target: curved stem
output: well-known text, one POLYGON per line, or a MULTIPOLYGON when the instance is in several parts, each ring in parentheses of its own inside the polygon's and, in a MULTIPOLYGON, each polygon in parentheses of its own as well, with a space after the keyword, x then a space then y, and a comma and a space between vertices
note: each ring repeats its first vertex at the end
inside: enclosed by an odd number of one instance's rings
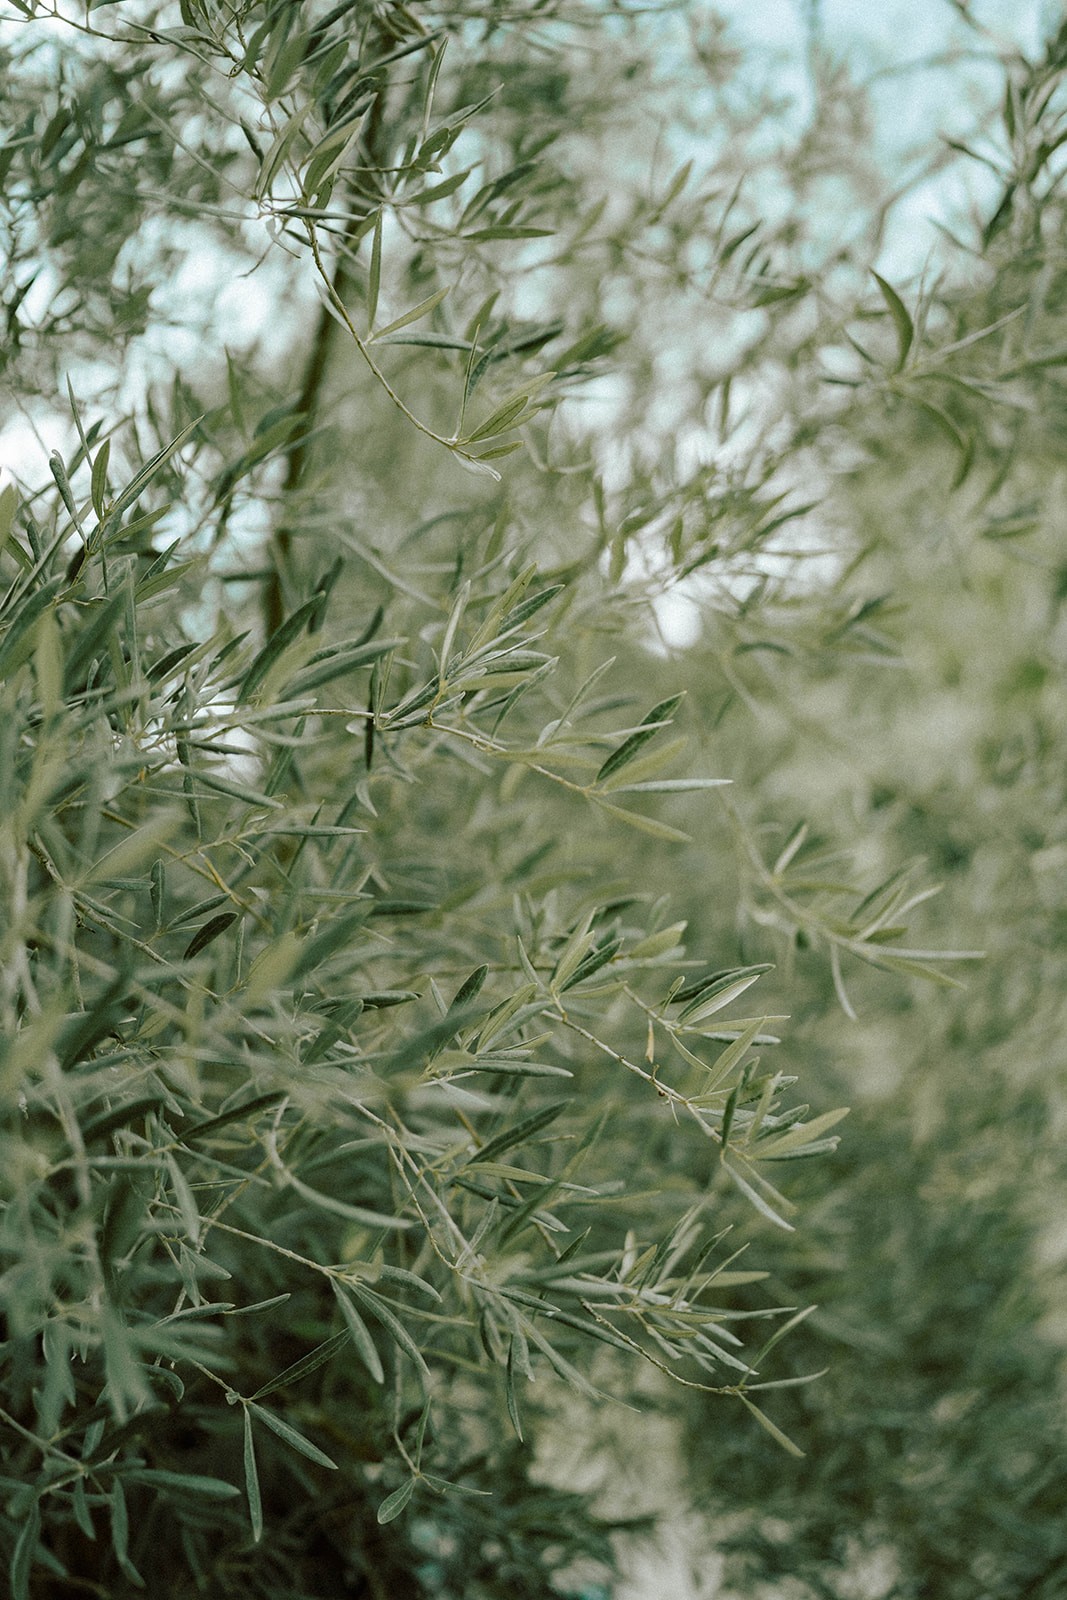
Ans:
POLYGON ((314 224, 307 220, 306 225, 311 252, 331 306, 351 335, 361 356, 378 383, 384 390, 393 404, 416 430, 443 448, 469 468, 499 480, 500 473, 476 456, 460 448, 455 438, 448 438, 421 421, 410 409, 394 388, 375 360, 367 342, 357 330, 323 261, 314 224))

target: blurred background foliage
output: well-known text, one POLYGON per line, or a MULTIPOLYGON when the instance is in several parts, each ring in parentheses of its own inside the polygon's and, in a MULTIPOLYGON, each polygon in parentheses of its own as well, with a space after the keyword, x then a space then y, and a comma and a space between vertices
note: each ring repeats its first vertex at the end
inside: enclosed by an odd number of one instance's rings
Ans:
POLYGON ((968 89, 895 171, 874 137, 879 85, 861 82, 808 7, 803 104, 708 7, 539 0, 373 5, 264 0, 50 6, 11 0, 3 22, 4 448, 16 479, 0 491, 0 853, 3 1058, 3 1542, 14 1596, 123 1595, 166 1578, 174 1595, 622 1595, 627 1563, 660 1514, 698 1507, 693 1584, 744 1596, 1059 1596, 1067 1571, 1063 1508, 1062 1078, 1063 720, 1064 27, 1024 52, 959 3, 941 73, 968 89), (893 229, 911 189, 942 173, 978 175, 917 259, 893 229), (624 1399, 671 1420, 686 1470, 661 1459, 624 1399), (559 1465, 577 1420, 606 1477, 567 1483, 559 1465), (646 1497, 623 1493, 635 1456, 646 1497))

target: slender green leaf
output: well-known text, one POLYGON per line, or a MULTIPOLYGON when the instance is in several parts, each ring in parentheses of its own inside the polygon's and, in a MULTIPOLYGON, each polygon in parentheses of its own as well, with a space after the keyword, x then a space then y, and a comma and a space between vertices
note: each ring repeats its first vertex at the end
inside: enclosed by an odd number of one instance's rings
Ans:
POLYGON ((797 1124, 786 1132, 760 1141, 749 1153, 754 1158, 767 1159, 779 1156, 820 1139, 848 1115, 848 1108, 839 1108, 814 1118, 810 1122, 797 1124))
POLYGON ((202 1138, 205 1134, 211 1134, 235 1123, 253 1118, 260 1112, 277 1106, 286 1096, 285 1090, 274 1090, 251 1098, 221 1113, 195 1124, 184 1132, 183 1137, 184 1141, 202 1138))
POLYGON ((377 342, 427 315, 439 305, 450 292, 451 286, 446 286, 431 295, 375 333, 373 342, 377 342))
POLYGON ((679 1022, 695 1025, 730 1004, 750 987, 763 973, 773 970, 773 964, 759 963, 749 966, 712 974, 692 985, 680 989, 673 997, 673 1003, 683 1007, 678 1016, 679 1022))
POLYGON ((655 818, 617 806, 598 796, 593 796, 599 809, 615 817, 629 826, 652 837, 675 843, 691 843, 690 835, 655 818))
POLYGON ((747 1409, 782 1449, 795 1458, 803 1459, 805 1454, 772 1420, 741 1391, 737 1391, 738 1397, 747 1409))
POLYGON ((326 1340, 307 1355, 292 1363, 248 1398, 253 1401, 258 1401, 282 1387, 298 1383, 332 1358, 349 1341, 349 1334, 347 1330, 326 1340))
POLYGON ((41 1517, 39 1504, 35 1499, 26 1515, 22 1517, 13 1549, 9 1569, 12 1600, 30 1600, 30 1577, 34 1562, 41 1530, 41 1517))
POLYGON ((245 1405, 242 1409, 243 1437, 243 1459, 246 1497, 253 1542, 257 1544, 261 1541, 264 1529, 262 1503, 254 1443, 250 1408, 245 1405))
POLYGON ((105 516, 107 475, 110 452, 110 439, 105 439, 99 449, 93 462, 91 477, 91 496, 93 507, 98 519, 102 523, 105 516))
POLYGON ((683 695, 677 693, 655 706, 643 720, 642 726, 632 734, 604 760, 595 777, 595 783, 602 783, 630 762, 651 738, 664 727, 669 725, 675 711, 681 702, 683 695))
POLYGON ((788 1232, 795 1231, 792 1224, 783 1219, 753 1186, 728 1162, 724 1161, 720 1164, 733 1182, 760 1214, 777 1227, 788 1232))
POLYGON ((898 344, 896 371, 900 371, 904 366, 914 339, 914 325, 910 314, 898 294, 887 281, 876 272, 872 272, 895 325, 898 344))
POLYGON ((521 1443, 524 1438, 515 1385, 515 1362, 516 1340, 514 1334, 508 1344, 508 1353, 505 1371, 505 1389, 508 1412, 518 1438, 521 1443))
POLYGON ((383 214, 379 208, 375 218, 372 240, 371 261, 368 275, 367 294, 367 314, 368 326, 373 332, 380 292, 383 214))
POLYGON ((452 194, 459 189, 469 176, 473 168, 468 168, 451 175, 437 184, 429 186, 406 198, 403 204, 411 206, 420 206, 427 205, 452 194))
POLYGON ((238 919, 238 913, 229 912, 220 914, 211 919, 199 929, 190 941, 183 953, 183 959, 189 960, 197 955, 218 937, 238 919))
POLYGON ((379 1524, 384 1525, 394 1520, 401 1515, 412 1497, 416 1480, 412 1476, 401 1487, 388 1495, 379 1505, 376 1516, 379 1524))
POLYGON ((496 1160, 508 1150, 531 1139, 556 1120, 570 1103, 566 1101, 559 1101, 543 1107, 504 1129, 468 1158, 463 1165, 468 1166, 496 1160))
POLYGON ((7 481, 0 490, 0 551, 1 553, 11 533, 15 514, 18 504, 18 493, 13 483, 7 481))
POLYGON ((371 1375, 378 1384, 384 1382, 384 1370, 374 1341, 362 1318, 336 1280, 331 1279, 331 1284, 354 1345, 371 1375))
POLYGON ((238 1496, 240 1491, 235 1485, 215 1477, 148 1468, 135 1468, 125 1474, 126 1481, 138 1483, 214 1500, 226 1500, 238 1496))
POLYGON ((284 808, 281 801, 250 786, 222 776, 218 774, 197 770, 194 775, 195 784, 202 788, 241 801, 247 806, 277 811, 284 808))
POLYGON ((109 1498, 112 1545, 118 1564, 126 1578, 138 1588, 144 1588, 146 1583, 129 1558, 129 1519, 122 1479, 115 1476, 109 1498))
POLYGON ((670 779, 646 781, 612 786, 611 794, 638 793, 654 793, 667 794, 689 792, 700 792, 731 784, 733 780, 720 778, 690 778, 686 779, 670 779))
POLYGON ((337 1464, 328 1456, 303 1435, 273 1412, 250 1401, 245 1408, 246 1415, 253 1414, 295 1450, 314 1462, 333 1470, 337 1470, 337 1464))
POLYGON ((319 593, 306 601, 276 629, 249 666, 237 690, 238 703, 249 701, 268 676, 271 668, 284 652, 304 631, 322 610, 323 598, 319 593))
POLYGON ((350 1284, 352 1293, 388 1331, 397 1345, 412 1361, 423 1380, 429 1381, 430 1373, 422 1352, 407 1329, 381 1297, 361 1283, 350 1284))
POLYGON ((111 506, 108 521, 109 527, 115 527, 119 518, 134 504, 171 458, 188 440, 201 424, 204 418, 198 417, 178 433, 173 440, 150 459, 125 489, 120 492, 111 506))

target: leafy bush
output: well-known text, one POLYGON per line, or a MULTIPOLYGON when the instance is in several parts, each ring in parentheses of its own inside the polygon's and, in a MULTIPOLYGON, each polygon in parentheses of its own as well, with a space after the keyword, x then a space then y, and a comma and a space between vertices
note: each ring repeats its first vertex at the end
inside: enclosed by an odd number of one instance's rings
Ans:
MULTIPOLYGON (((388 555, 359 529, 339 437, 325 432, 335 321, 409 434, 494 482, 517 423, 538 417, 554 378, 528 364, 555 340, 556 382, 574 385, 614 338, 602 329, 519 323, 485 303, 466 332, 418 331, 444 296, 425 282, 430 249, 469 268, 468 302, 498 243, 537 238, 555 186, 520 148, 545 149, 520 117, 540 91, 515 59, 485 182, 445 227, 430 222, 462 185, 441 163, 466 129, 474 54, 443 76, 445 34, 396 9, 355 22, 352 9, 256 5, 223 23, 209 6, 185 5, 181 26, 138 6, 88 20, 55 49, 30 9, 9 47, 25 115, 7 170, 12 254, 40 252, 65 288, 8 375, 97 350, 132 363, 152 270, 174 262, 175 237, 150 230, 156 204, 200 218, 207 248, 228 194, 270 215, 284 263, 316 276, 325 297, 296 403, 283 370, 274 394, 247 359, 201 376, 188 368, 163 392, 153 371, 132 423, 70 395, 78 442, 51 455, 51 484, 4 494, 4 1160, 5 1533, 13 1594, 130 1591, 164 1579, 174 1593, 541 1593, 543 1574, 610 1547, 577 1498, 533 1483, 506 1437, 523 1438, 529 1380, 620 1387, 635 1356, 739 1400, 760 1419, 745 1323, 779 1317, 722 1240, 739 1193, 774 1221, 780 1202, 755 1163, 824 1138, 836 1116, 805 1123, 780 1074, 755 1075, 767 1019, 732 1014, 762 966, 708 970, 646 871, 617 855, 630 829, 667 846, 687 836, 657 810, 722 781, 696 772, 663 778, 681 699, 603 661, 597 535, 583 555, 540 575, 500 493, 422 517, 411 542, 388 555), (460 421, 453 434, 413 412, 385 365, 412 340, 428 355, 426 415, 459 383, 460 421), (642 1161, 684 1115, 702 1155, 670 1177, 642 1161), (113 257, 125 237, 128 295, 117 293, 113 257), (255 511, 274 523, 267 546, 250 531, 255 511)), ((236 250, 253 211, 217 231, 236 250)))

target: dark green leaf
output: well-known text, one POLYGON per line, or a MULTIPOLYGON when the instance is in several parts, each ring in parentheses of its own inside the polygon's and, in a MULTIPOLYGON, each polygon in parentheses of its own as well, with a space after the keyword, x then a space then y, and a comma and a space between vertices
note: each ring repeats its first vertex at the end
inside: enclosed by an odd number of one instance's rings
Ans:
POLYGON ((200 928, 190 941, 183 954, 183 959, 188 960, 196 956, 238 919, 238 913, 229 912, 216 915, 200 928))
POLYGON ((481 991, 488 973, 488 966, 483 964, 472 971, 457 990, 450 1005, 449 1010, 454 1011, 467 1005, 474 1000, 481 991))
POLYGON ((367 314, 368 326, 373 329, 376 317, 380 288, 383 214, 380 208, 375 217, 372 241, 372 249, 367 290, 367 314))
POLYGON ((237 1122, 252 1118, 261 1111, 274 1107, 286 1097, 285 1091, 275 1090, 249 1099, 219 1114, 193 1125, 183 1135, 184 1141, 190 1141, 220 1130, 237 1122))
POLYGON ((684 695, 676 694, 654 707, 644 719, 642 726, 633 733, 604 760, 593 782, 600 783, 612 776, 630 762, 649 741, 664 727, 669 725, 684 695))
POLYGON ((126 1481, 157 1487, 212 1500, 224 1500, 236 1497, 240 1492, 236 1485, 215 1477, 150 1468, 133 1468, 125 1474, 126 1481))
POLYGON ((568 1106, 571 1102, 561 1101, 550 1104, 529 1115, 503 1130, 467 1159, 465 1166, 497 1160, 503 1153, 532 1138, 553 1122, 568 1106))
POLYGON ((514 1337, 509 1341, 507 1362, 505 1372, 505 1386, 508 1411, 518 1439, 522 1442, 524 1438, 515 1388, 515 1354, 516 1342, 514 1337))
POLYGON ((252 1421, 249 1408, 245 1405, 242 1409, 243 1435, 243 1458, 246 1496, 253 1542, 258 1544, 262 1538, 264 1526, 262 1504, 252 1429, 252 1421))
POLYGON ((268 675, 271 668, 283 653, 316 618, 323 607, 323 595, 317 594, 306 601, 277 628, 253 660, 242 679, 237 691, 237 702, 245 702, 251 699, 268 675))
POLYGON ((307 1355, 294 1362, 266 1384, 260 1388, 249 1398, 253 1401, 257 1401, 285 1386, 297 1383, 331 1359, 348 1341, 350 1336, 347 1330, 326 1340, 307 1355))
POLYGON ((138 1588, 145 1588, 144 1580, 129 1559, 128 1548, 129 1528, 128 1513, 122 1480, 116 1476, 109 1498, 112 1544, 118 1563, 125 1577, 138 1588))
POLYGON ((914 339, 914 327, 912 319, 900 297, 890 284, 876 272, 872 272, 891 315, 896 328, 898 351, 895 372, 903 369, 914 339))
POLYGON ((93 462, 91 478, 91 498, 94 509, 99 521, 103 522, 105 511, 107 473, 110 451, 110 440, 105 439, 100 447, 93 462))
POLYGON ((30 1600, 30 1576, 34 1561, 41 1529, 41 1518, 39 1504, 35 1499, 27 1513, 22 1518, 14 1544, 9 1569, 12 1600, 30 1600))
POLYGON ((138 1118, 162 1108, 166 1103, 165 1099, 157 1094, 139 1097, 93 1117, 82 1126, 82 1138, 87 1145, 104 1138, 111 1132, 119 1128, 128 1126, 138 1118))

